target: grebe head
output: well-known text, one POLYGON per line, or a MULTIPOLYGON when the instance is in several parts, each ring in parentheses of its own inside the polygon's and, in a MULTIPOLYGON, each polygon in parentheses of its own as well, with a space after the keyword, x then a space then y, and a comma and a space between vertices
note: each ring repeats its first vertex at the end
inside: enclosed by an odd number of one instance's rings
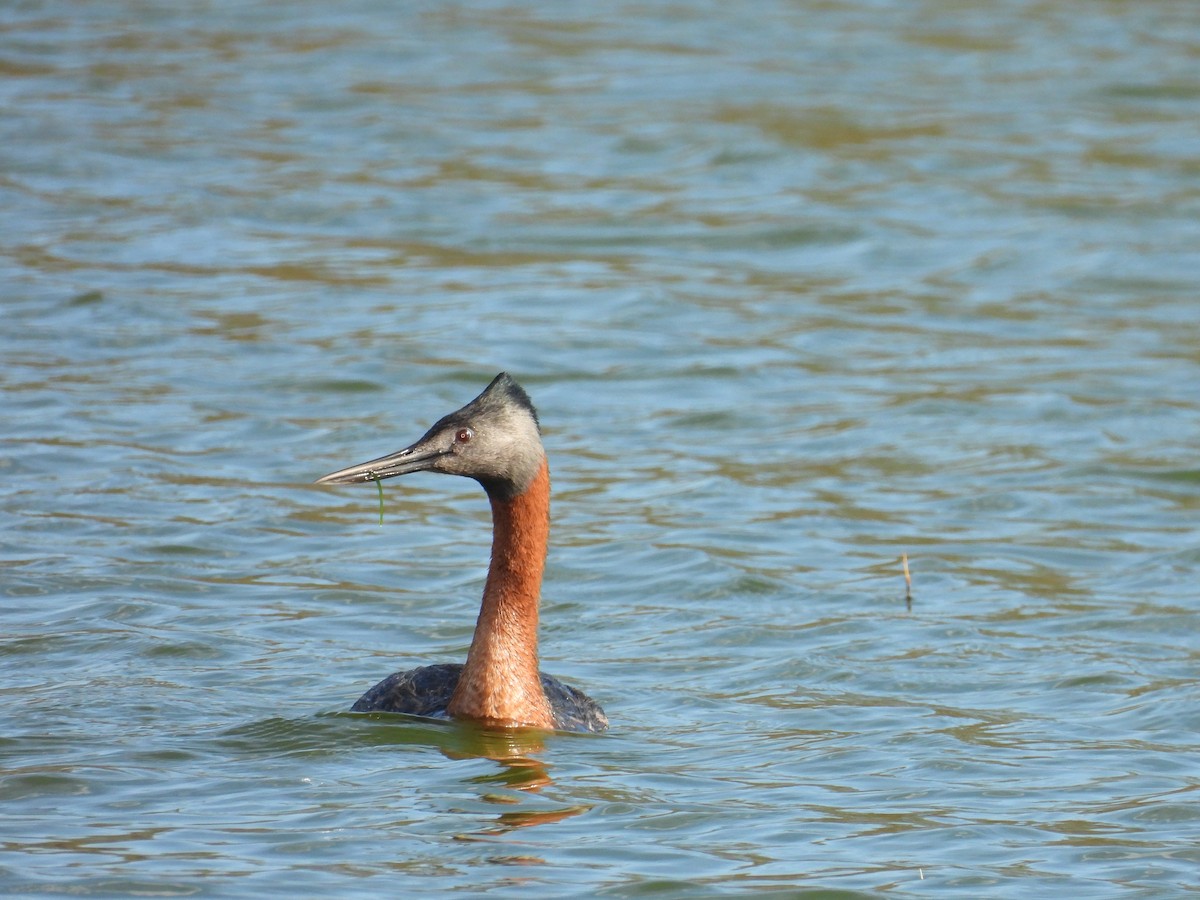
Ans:
POLYGON ((470 477, 480 482, 492 496, 508 500, 523 493, 536 477, 544 459, 537 413, 524 389, 506 373, 501 372, 479 396, 460 409, 442 418, 416 442, 398 452, 328 474, 317 480, 318 485, 375 481, 419 471, 433 471, 470 477))

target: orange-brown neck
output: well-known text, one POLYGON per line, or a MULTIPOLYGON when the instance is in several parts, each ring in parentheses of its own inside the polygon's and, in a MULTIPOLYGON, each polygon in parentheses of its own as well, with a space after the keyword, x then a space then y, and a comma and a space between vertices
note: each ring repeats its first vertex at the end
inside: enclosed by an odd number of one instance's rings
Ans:
POLYGON ((537 643, 539 599, 548 543, 550 479, 545 459, 528 489, 509 501, 491 497, 494 533, 491 560, 478 621, 460 680, 447 709, 451 715, 496 724, 553 728, 553 717, 539 678, 537 643))

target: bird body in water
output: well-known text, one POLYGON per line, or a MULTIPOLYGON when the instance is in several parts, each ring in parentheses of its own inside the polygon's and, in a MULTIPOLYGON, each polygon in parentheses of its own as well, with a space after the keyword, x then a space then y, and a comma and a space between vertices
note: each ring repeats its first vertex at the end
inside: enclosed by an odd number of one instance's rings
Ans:
POLYGON ((464 664, 428 666, 393 674, 366 692, 351 708, 355 711, 380 711, 465 719, 492 726, 523 726, 571 731, 603 732, 609 724, 601 708, 585 694, 538 670, 538 609, 549 534, 550 477, 537 414, 526 392, 507 373, 500 373, 476 399, 438 421, 422 438, 401 451, 323 476, 317 484, 370 482, 423 470, 472 477, 482 485, 490 500, 493 522, 492 554, 475 632, 464 664))

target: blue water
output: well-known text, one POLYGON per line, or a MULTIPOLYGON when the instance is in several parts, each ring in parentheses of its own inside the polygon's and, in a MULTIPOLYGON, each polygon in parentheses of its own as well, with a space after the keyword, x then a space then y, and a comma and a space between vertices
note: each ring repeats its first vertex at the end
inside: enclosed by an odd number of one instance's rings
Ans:
POLYGON ((1200 317, 1197 313, 1200 7, 1187 2, 627 4, 602 9, 525 4, 76 4, 46 0, 0 10, 0 712, 0 894, 715 897, 751 891, 839 896, 1174 896, 1200 891, 1199 708, 1200 317), (554 530, 543 600, 542 667, 595 696, 613 723, 607 736, 510 734, 346 712, 362 691, 394 669, 464 657, 491 541, 486 500, 472 482, 426 474, 387 482, 382 527, 375 489, 313 487, 316 476, 402 447, 505 369, 525 384, 541 413, 554 481, 554 530))

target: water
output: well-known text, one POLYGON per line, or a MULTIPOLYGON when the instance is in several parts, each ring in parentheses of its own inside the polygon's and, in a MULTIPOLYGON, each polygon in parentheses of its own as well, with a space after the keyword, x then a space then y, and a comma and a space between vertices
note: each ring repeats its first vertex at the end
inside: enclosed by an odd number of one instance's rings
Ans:
POLYGON ((45 0, 0 11, 0 238, 2 379, 0 893, 105 895, 720 896, 743 891, 914 896, 1169 896, 1199 889, 1197 584, 1200 573, 1200 318, 1197 314, 1200 8, 1189 2, 630 4, 598 9, 521 4, 74 4, 45 0), (388 483, 382 528, 374 489, 312 487, 317 475, 403 446, 504 368, 519 376, 540 407, 555 481, 555 533, 544 596, 543 665, 604 703, 614 727, 605 737, 505 735, 345 712, 361 691, 396 667, 463 658, 490 540, 485 501, 472 483, 424 475, 388 483), (915 578, 910 609, 899 562, 906 552, 915 578))

